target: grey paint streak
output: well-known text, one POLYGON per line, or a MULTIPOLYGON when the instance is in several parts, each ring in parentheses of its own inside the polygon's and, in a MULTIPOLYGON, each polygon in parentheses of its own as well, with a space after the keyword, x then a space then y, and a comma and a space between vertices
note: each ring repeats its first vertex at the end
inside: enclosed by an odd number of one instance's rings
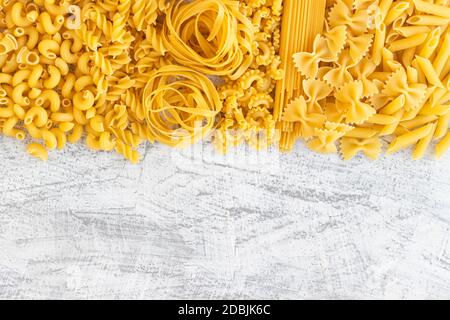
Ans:
POLYGON ((361 158, 347 164, 334 156, 315 155, 299 146, 294 154, 277 156, 277 152, 259 155, 240 149, 233 163, 211 153, 207 146, 202 161, 192 160, 188 152, 174 152, 162 146, 146 146, 144 162, 136 167, 128 164, 115 155, 89 152, 81 146, 71 146, 65 151, 51 155, 51 162, 43 163, 24 155, 23 146, 7 138, 0 137, 0 298, 186 298, 190 299, 211 298, 377 298, 450 298, 450 156, 439 162, 428 159, 418 162, 409 161, 407 152, 375 163, 361 158))

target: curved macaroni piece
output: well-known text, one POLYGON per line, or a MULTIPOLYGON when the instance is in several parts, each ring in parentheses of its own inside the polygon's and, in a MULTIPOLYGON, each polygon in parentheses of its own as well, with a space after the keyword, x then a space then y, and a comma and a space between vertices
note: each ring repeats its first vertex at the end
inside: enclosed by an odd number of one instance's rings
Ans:
POLYGON ((48 151, 40 144, 36 143, 32 143, 27 146, 27 153, 41 160, 46 161, 48 160, 48 151))

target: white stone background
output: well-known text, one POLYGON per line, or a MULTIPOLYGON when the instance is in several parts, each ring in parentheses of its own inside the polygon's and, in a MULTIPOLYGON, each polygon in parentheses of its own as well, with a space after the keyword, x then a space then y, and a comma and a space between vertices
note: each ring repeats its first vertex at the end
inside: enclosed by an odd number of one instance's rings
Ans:
POLYGON ((109 299, 224 299, 348 299, 450 299, 450 155, 437 162, 431 158, 416 162, 410 160, 407 152, 373 162, 360 157, 351 162, 344 162, 337 157, 316 155, 299 146, 290 155, 279 155, 275 151, 260 155, 241 149, 234 159, 209 156, 209 148, 193 162, 187 151, 175 152, 161 145, 147 146, 142 164, 133 166, 112 154, 89 152, 82 146, 71 146, 65 151, 52 153, 49 162, 43 163, 26 155, 22 144, 0 136, 0 298, 109 299))

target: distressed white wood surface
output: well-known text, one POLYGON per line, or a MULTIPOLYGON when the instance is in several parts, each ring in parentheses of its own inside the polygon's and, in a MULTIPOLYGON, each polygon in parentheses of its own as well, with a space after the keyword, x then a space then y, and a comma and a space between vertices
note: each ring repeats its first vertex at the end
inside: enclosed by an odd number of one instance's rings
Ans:
POLYGON ((325 157, 307 152, 300 145, 294 154, 277 156, 276 152, 256 156, 241 149, 234 161, 209 156, 209 148, 203 153, 203 161, 190 159, 188 152, 173 152, 162 146, 147 146, 142 164, 134 167, 113 154, 92 153, 79 146, 72 146, 66 151, 51 154, 51 159, 47 164, 29 158, 20 143, 0 137, 0 298, 143 298, 150 299, 183 298, 187 299, 214 298, 309 298, 450 298, 450 155, 438 163, 429 159, 417 162, 410 161, 406 153, 374 163, 360 158, 352 162, 343 162, 334 156, 325 157))

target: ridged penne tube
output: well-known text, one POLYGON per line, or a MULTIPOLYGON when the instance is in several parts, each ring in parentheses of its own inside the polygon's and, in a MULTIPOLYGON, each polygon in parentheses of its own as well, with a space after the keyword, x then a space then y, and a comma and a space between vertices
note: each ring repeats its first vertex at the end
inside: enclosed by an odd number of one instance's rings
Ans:
POLYGON ((379 5, 379 9, 384 19, 386 17, 393 3, 393 0, 381 0, 379 5))
POLYGON ((386 26, 383 22, 375 32, 375 38, 372 51, 372 56, 373 60, 376 65, 380 65, 382 60, 382 48, 383 50, 385 44, 386 30, 386 26))
POLYGON ((387 26, 389 25, 393 22, 405 12, 405 11, 409 9, 410 5, 410 3, 406 1, 398 1, 390 8, 384 20, 384 24, 387 26))
POLYGON ((433 123, 430 131, 429 134, 418 142, 413 152, 412 157, 414 160, 418 160, 424 157, 425 154, 427 149, 431 143, 433 139, 435 131, 437 124, 433 123))
POLYGON ((425 125, 435 121, 439 118, 438 117, 434 115, 429 115, 427 116, 416 116, 411 120, 403 121, 399 124, 403 127, 409 130, 415 129, 415 128, 424 126, 425 125))
POLYGON ((426 33, 428 34, 431 31, 429 27, 427 26, 404 26, 396 29, 397 32, 404 37, 409 37, 417 34, 426 33))
POLYGON ((447 18, 431 15, 417 15, 408 19, 407 22, 412 25, 417 25, 438 26, 443 26, 449 23, 447 18))
POLYGON ((441 34, 441 30, 440 28, 436 28, 428 34, 428 38, 423 45, 418 55, 424 58, 429 59, 439 45, 441 34))
POLYGON ((450 131, 436 146, 436 158, 439 159, 444 155, 444 153, 450 149, 450 131))
POLYGON ((433 15, 442 17, 450 20, 450 9, 448 6, 435 4, 421 0, 413 0, 416 10, 420 12, 433 15))
POLYGON ((394 117, 389 115, 377 114, 375 115, 374 115, 370 118, 369 118, 367 122, 370 123, 381 125, 388 125, 396 122, 398 120, 394 117))
POLYGON ((428 81, 428 82, 434 86, 442 88, 444 87, 442 83, 438 74, 434 68, 430 60, 427 59, 416 55, 416 59, 420 68, 424 74, 428 81))
POLYGON ((416 47, 420 45, 426 40, 427 36, 427 34, 417 34, 403 39, 392 42, 389 48, 390 51, 395 52, 405 50, 409 48, 416 47))
POLYGON ((406 100, 405 96, 402 94, 396 98, 391 102, 385 106, 385 107, 380 110, 380 113, 391 115, 397 112, 405 106, 406 100))
POLYGON ((444 115, 440 117, 439 118, 436 129, 434 139, 438 140, 444 137, 445 134, 447 133, 450 119, 450 112, 449 112, 444 115))
POLYGON ((446 63, 448 63, 450 56, 450 34, 446 33, 444 40, 440 49, 437 54, 437 55, 433 63, 433 67, 438 74, 441 75, 446 63))
POLYGON ((393 142, 389 146, 386 153, 390 154, 394 153, 415 144, 420 140, 425 138, 429 134, 433 127, 433 123, 420 128, 404 134, 395 138, 393 142))

